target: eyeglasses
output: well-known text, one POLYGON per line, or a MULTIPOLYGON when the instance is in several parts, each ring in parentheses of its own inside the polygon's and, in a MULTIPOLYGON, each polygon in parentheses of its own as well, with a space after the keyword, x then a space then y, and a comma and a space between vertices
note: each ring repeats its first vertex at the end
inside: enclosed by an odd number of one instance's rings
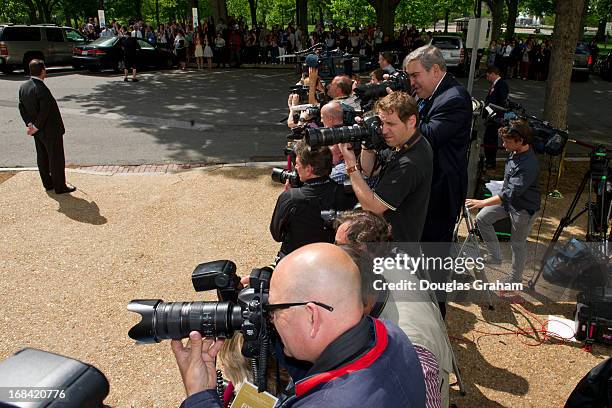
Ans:
POLYGON ((268 304, 264 306, 265 310, 272 313, 276 311, 290 308, 296 306, 303 306, 309 304, 307 303, 312 303, 327 310, 331 312, 335 309, 330 306, 320 302, 316 301, 309 301, 305 302, 282 303, 276 304, 268 304))

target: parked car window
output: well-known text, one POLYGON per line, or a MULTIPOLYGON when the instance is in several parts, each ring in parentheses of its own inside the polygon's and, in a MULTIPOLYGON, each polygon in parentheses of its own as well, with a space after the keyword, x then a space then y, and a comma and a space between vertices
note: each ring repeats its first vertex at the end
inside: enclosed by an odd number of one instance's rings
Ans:
POLYGON ((578 43, 575 52, 577 54, 584 54, 582 55, 590 54, 590 50, 588 49, 588 45, 583 43, 578 43))
POLYGON ((151 45, 151 44, 146 41, 142 40, 138 40, 138 42, 140 49, 154 49, 155 47, 151 45))
POLYGON ((47 41, 54 42, 64 42, 64 40, 62 32, 60 28, 47 28, 45 29, 47 40, 47 41))
POLYGON ((460 49, 461 43, 459 38, 450 38, 446 37, 442 38, 438 38, 434 37, 431 42, 431 44, 441 49, 460 49))
POLYGON ((41 33, 39 28, 35 27, 4 27, 2 39, 4 41, 41 41, 41 33))
POLYGON ((69 29, 70 30, 66 30, 66 36, 68 41, 71 42, 85 42, 85 38, 75 30, 69 29))

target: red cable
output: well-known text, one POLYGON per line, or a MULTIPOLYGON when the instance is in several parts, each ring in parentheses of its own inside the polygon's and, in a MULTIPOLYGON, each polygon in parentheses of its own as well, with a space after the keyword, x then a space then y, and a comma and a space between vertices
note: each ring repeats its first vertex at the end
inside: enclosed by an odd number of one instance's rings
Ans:
MULTIPOLYGON (((548 340, 555 339, 569 342, 574 337, 564 337, 548 331, 546 328, 549 319, 542 321, 535 314, 531 313, 522 306, 516 305, 516 307, 520 307, 525 314, 537 321, 540 326, 540 329, 535 329, 530 326, 518 327, 514 330, 508 329, 508 332, 489 332, 477 330, 472 330, 476 333, 482 334, 473 342, 479 345, 479 340, 485 337, 496 336, 516 335, 523 344, 529 346, 539 346, 548 340), (537 343, 533 344, 523 341, 521 336, 528 336, 541 333, 543 336, 539 339, 537 343)), ((574 332, 574 328, 564 323, 561 324, 564 324, 574 332)), ((448 336, 452 339, 459 340, 470 340, 468 339, 459 339, 448 336)))

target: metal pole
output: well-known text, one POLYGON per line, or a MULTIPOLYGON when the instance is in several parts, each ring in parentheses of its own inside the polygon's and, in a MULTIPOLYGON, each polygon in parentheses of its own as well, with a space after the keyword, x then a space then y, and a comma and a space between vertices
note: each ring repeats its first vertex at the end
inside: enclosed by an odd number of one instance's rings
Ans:
POLYGON ((470 66, 468 81, 467 91, 471 94, 473 89, 475 68, 476 64, 479 41, 481 26, 481 19, 482 5, 480 0, 476 0, 477 2, 476 29, 474 39, 475 39, 475 43, 472 48, 470 66))

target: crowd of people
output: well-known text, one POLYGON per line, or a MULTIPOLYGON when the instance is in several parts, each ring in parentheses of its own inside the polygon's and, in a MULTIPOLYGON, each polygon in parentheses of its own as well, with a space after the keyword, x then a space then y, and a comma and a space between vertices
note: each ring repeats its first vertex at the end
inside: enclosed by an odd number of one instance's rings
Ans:
POLYGON ((84 36, 90 40, 107 36, 133 36, 144 39, 154 45, 168 48, 174 51, 179 59, 187 64, 195 62, 200 69, 204 67, 211 69, 214 62, 215 67, 238 66, 242 63, 267 64, 277 64, 285 62, 285 56, 301 51, 322 42, 328 50, 339 49, 352 54, 371 58, 380 52, 401 50, 398 55, 397 64, 407 53, 428 43, 434 33, 423 30, 419 31, 415 26, 401 28, 393 37, 374 26, 351 29, 334 26, 325 27, 319 23, 312 32, 308 33, 290 23, 286 27, 275 25, 268 29, 263 23, 251 28, 240 18, 229 17, 227 21, 221 19, 216 23, 212 17, 201 21, 194 27, 192 23, 173 21, 156 26, 137 20, 123 25, 114 19, 104 27, 99 26, 96 19, 90 18, 79 29, 84 36))

